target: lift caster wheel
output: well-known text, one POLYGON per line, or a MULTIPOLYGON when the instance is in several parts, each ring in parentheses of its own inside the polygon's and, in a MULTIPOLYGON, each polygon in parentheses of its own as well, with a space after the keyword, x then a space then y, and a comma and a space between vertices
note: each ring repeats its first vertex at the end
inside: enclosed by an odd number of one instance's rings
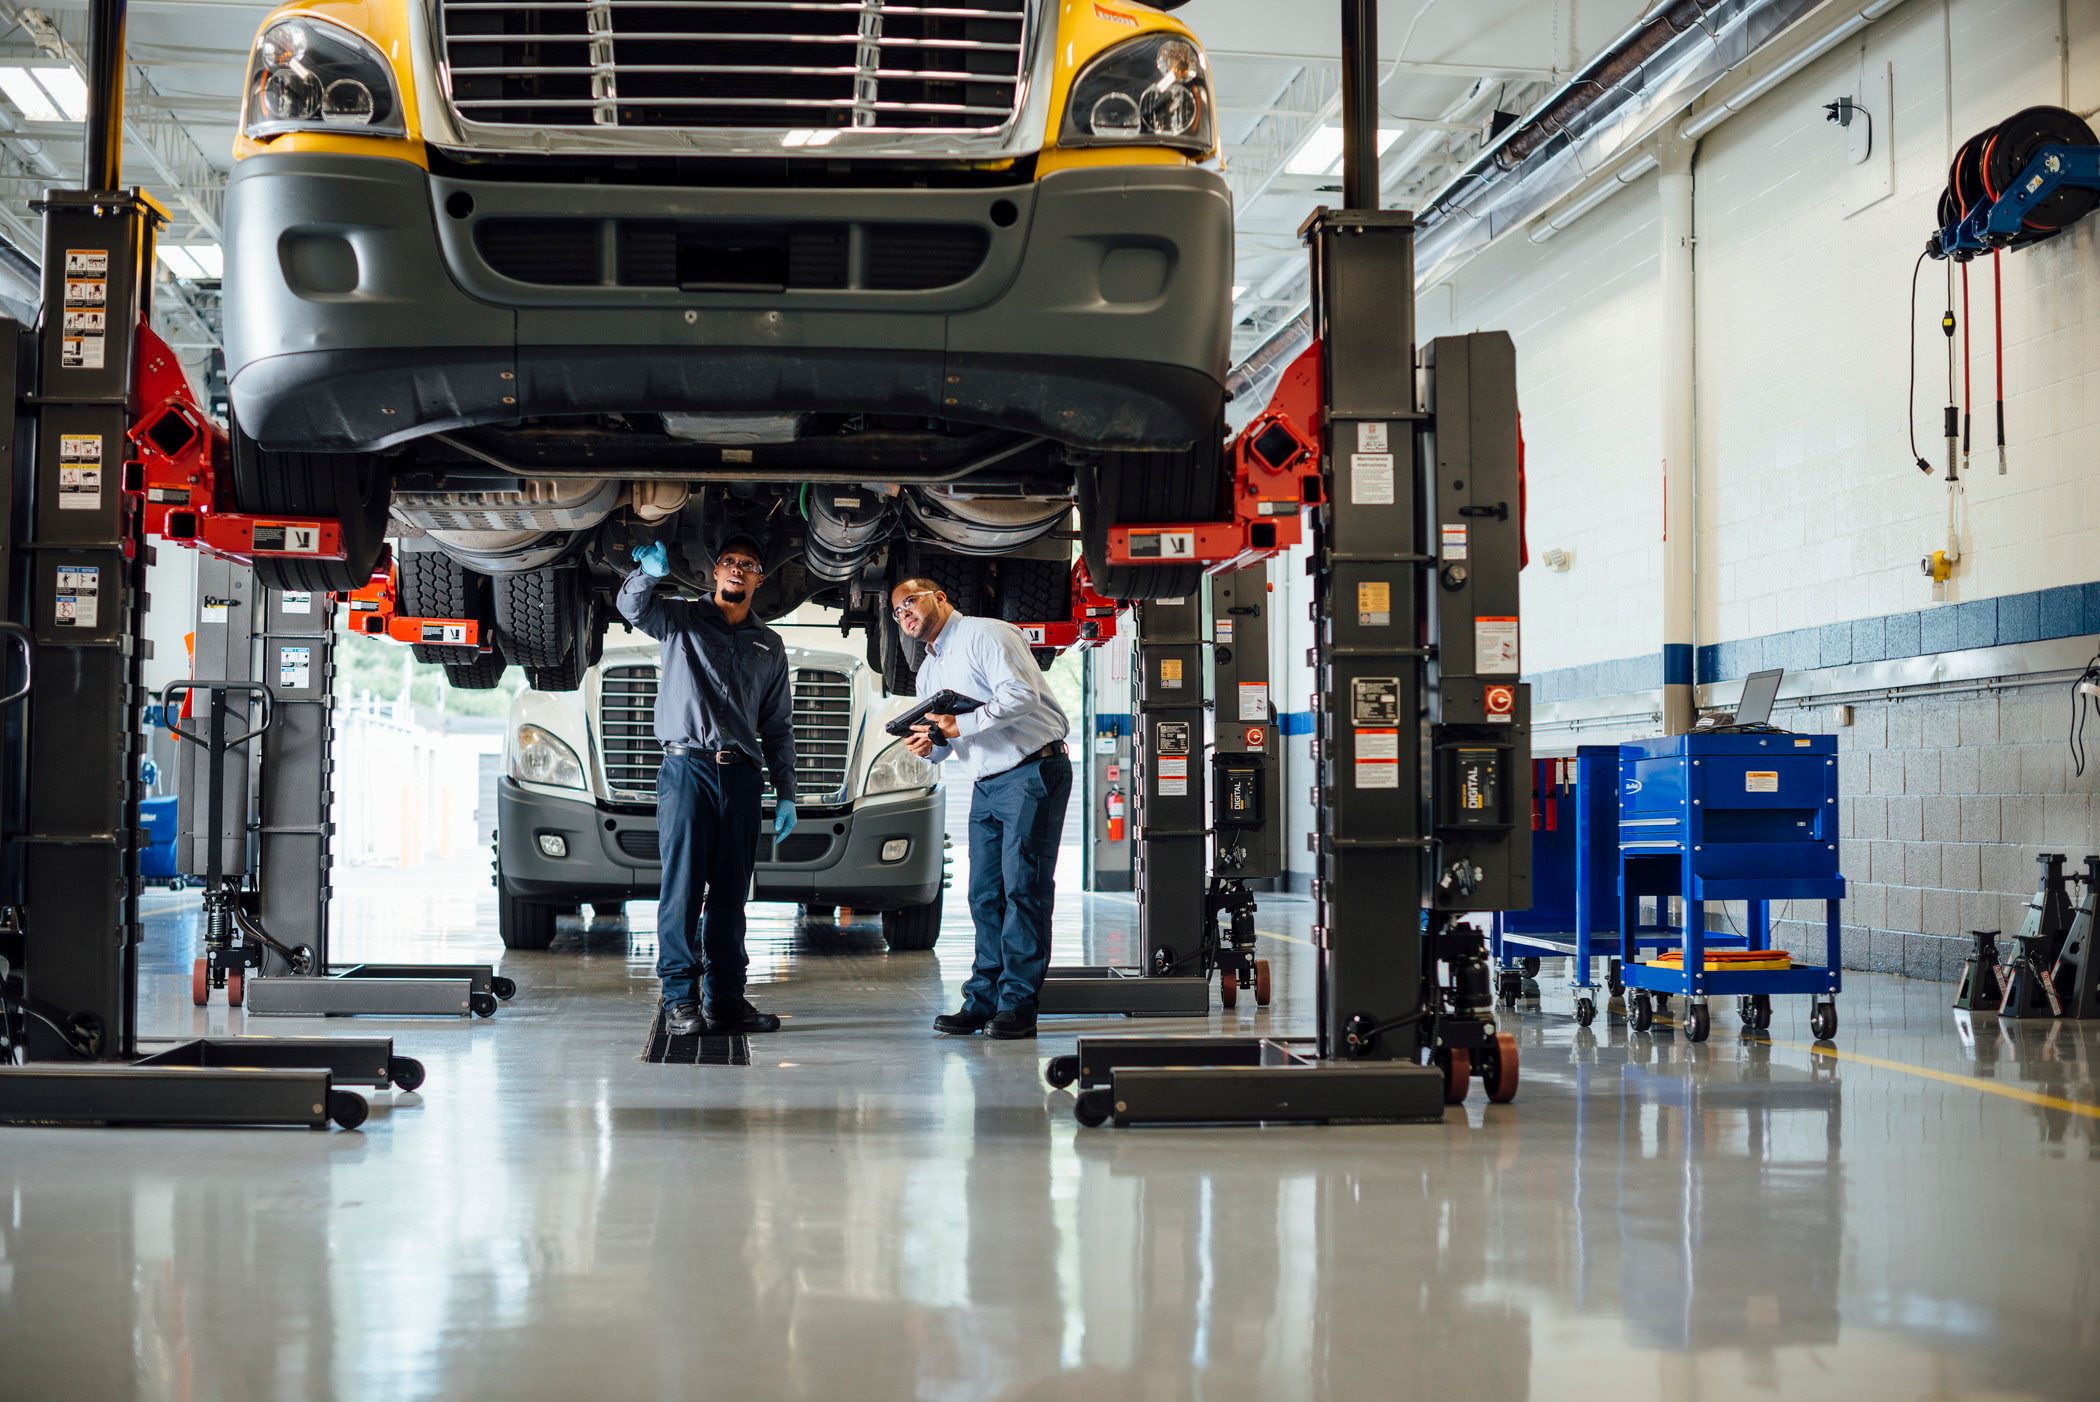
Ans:
POLYGON ((229 1007, 242 1007, 244 1000, 245 975, 243 970, 237 968, 228 971, 226 981, 227 1000, 229 1007))
POLYGON ((1502 1032, 1497 1034, 1491 1047, 1486 1053, 1483 1074, 1491 1104, 1508 1104, 1515 1098, 1518 1086, 1520 1053, 1515 1037, 1512 1033, 1502 1032))
POLYGON ((1643 1033, 1648 1032, 1653 1025, 1655 1008, 1653 999, 1644 991, 1639 991, 1633 995, 1627 1018, 1633 1031, 1643 1033))
POLYGON ((328 1093, 326 1102, 328 1119, 344 1130, 355 1130, 364 1123, 369 1113, 368 1104, 362 1097, 352 1092, 331 1089, 328 1093))
POLYGON ((474 1015, 483 1018, 492 1018, 497 1011, 498 1001, 496 995, 491 992, 476 992, 470 995, 470 1008, 474 1015))
POLYGON ((1586 997, 1581 997, 1576 1000, 1575 1009, 1575 1017, 1579 1026, 1588 1027, 1593 1023, 1596 1015, 1596 1005, 1593 999, 1586 997))
POLYGON ((211 991, 210 986, 208 960, 200 956, 193 963, 191 989, 193 1004, 198 1007, 208 1006, 211 991))
POLYGON ((1107 1123, 1113 1111, 1112 1091, 1105 1088, 1092 1088, 1080 1092, 1076 1098, 1074 1108, 1075 1118, 1080 1125, 1091 1128, 1099 1127, 1107 1123))
POLYGON ((1254 967, 1254 994, 1257 1007, 1268 1007, 1272 1000, 1272 978, 1270 961, 1266 959, 1256 959, 1254 967))
POLYGON ((1219 994, 1221 1006, 1228 1010, 1235 1008, 1237 1002, 1238 986, 1237 970, 1225 969, 1220 972, 1219 994))
POLYGON ((1441 1067, 1444 1073, 1444 1101, 1446 1105, 1455 1106, 1463 1103, 1469 1091, 1472 1071, 1470 1057, 1465 1051, 1448 1050, 1441 1055, 1441 1067))
POLYGON ((1506 1009, 1515 1009, 1522 994, 1522 975, 1514 969, 1503 969, 1498 975, 1497 1000, 1499 1005, 1506 1009))
POLYGON ((423 1084, 427 1070, 419 1060, 407 1057, 390 1057, 387 1064, 388 1080, 395 1089, 406 1092, 413 1092, 423 1084))
POLYGON ((1812 1033, 1817 1040, 1828 1040, 1834 1037, 1838 1024, 1837 1010, 1834 1003, 1821 1003, 1812 1008, 1810 1019, 1810 1026, 1812 1033))
POLYGON ((1706 1041, 1710 1035, 1711 1021, 1708 1007, 1703 1003, 1695 1003, 1688 1006, 1682 1025, 1687 1041, 1698 1043, 1706 1041))
POLYGON ((514 980, 506 976, 496 975, 490 978, 490 990, 498 1000, 507 1001, 513 998, 518 990, 514 980))
POLYGON ((1519 966, 1526 977, 1536 978, 1542 970, 1542 960, 1539 956, 1523 957, 1519 962, 1519 966))
POLYGON ((1057 1055, 1050 1058, 1045 1067, 1044 1074, 1047 1084, 1054 1089, 1063 1089, 1072 1085, 1078 1078, 1080 1068, 1078 1055, 1057 1055))

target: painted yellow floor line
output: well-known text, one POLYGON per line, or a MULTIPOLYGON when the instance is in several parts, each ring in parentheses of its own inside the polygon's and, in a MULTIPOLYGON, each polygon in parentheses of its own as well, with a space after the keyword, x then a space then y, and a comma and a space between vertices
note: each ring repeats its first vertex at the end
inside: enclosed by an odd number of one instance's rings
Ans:
POLYGON ((1313 947, 1312 941, 1303 937, 1267 930, 1257 930, 1256 934, 1260 937, 1281 940, 1309 947, 1313 947))
POLYGON ((1963 1087, 2041 1107, 2100 1119, 2100 1105, 2068 1100, 1996 1081, 1933 1069, 1859 1053, 1842 1051, 1825 1045, 1809 1044, 1773 1039, 1770 1044, 1841 1061, 1847 1061, 1963 1087))

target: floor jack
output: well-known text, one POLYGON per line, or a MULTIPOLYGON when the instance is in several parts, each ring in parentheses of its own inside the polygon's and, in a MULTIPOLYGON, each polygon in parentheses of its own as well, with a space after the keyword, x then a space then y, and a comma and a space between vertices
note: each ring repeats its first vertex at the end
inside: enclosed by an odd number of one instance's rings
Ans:
MULTIPOLYGON (((1217 1037, 1081 1038, 1076 1056, 1054 1059, 1045 1072, 1053 1084, 1077 1082, 1074 1114, 1083 1125, 1438 1121, 1479 1075, 1494 1102, 1513 1098, 1518 1077, 1516 1040, 1496 1028, 1486 937, 1460 916, 1530 905, 1529 690, 1518 680, 1517 575, 1523 545, 1514 348, 1502 332, 1439 339, 1420 358, 1425 401, 1416 403, 1413 217, 1378 210, 1376 9, 1373 0, 1344 0, 1343 15, 1344 192, 1349 209, 1317 211, 1301 231, 1310 248, 1322 448, 1315 520, 1314 628, 1318 991, 1316 1035, 1310 1039, 1217 1037)), ((1270 521, 1131 528, 1194 537, 1213 526, 1252 533, 1270 521)))

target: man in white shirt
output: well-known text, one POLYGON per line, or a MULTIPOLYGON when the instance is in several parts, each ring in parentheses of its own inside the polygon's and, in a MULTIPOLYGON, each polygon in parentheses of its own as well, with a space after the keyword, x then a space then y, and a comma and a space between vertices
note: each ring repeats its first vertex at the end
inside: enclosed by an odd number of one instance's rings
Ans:
POLYGON ((917 675, 917 695, 924 699, 946 688, 985 704, 961 716, 937 715, 905 741, 914 753, 940 762, 954 758, 970 766, 974 781, 969 830, 969 899, 977 937, 973 970, 962 991, 962 1008, 936 1018, 935 1029, 955 1036, 986 1032, 1002 1040, 1035 1036, 1038 999, 1049 963, 1055 866, 1073 772, 1065 747, 1068 719, 1053 699, 1019 629, 1009 623, 959 614, 936 582, 918 577, 896 585, 890 600, 900 631, 926 647, 917 675))

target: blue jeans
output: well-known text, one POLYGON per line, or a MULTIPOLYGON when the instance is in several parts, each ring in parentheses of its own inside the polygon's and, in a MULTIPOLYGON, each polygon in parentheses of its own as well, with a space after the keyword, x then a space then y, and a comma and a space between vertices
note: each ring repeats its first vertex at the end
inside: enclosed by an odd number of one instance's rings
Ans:
POLYGON ((743 997, 747 965, 745 903, 755 865, 761 812, 762 773, 750 764, 719 766, 711 756, 666 755, 658 771, 657 818, 661 865, 658 972, 664 1005, 697 1001, 697 975, 704 966, 705 1003, 723 1007, 743 997), (701 957, 694 955, 696 922, 701 957))
POLYGON ((969 829, 970 874, 968 894, 977 938, 973 970, 962 991, 963 1011, 982 1016, 1005 1010, 1034 1014, 1049 963, 1055 867, 1072 778, 1070 759, 1057 754, 975 783, 969 829))

